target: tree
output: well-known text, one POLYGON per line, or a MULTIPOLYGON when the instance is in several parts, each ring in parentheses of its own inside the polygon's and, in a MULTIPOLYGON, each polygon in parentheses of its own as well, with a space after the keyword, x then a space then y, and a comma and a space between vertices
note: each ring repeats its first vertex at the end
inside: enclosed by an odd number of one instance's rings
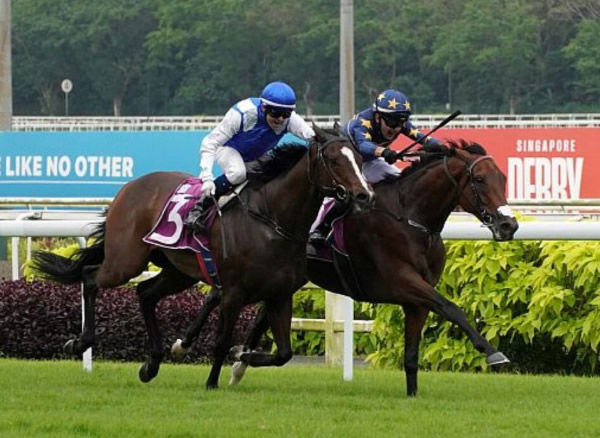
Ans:
POLYGON ((109 95, 112 101, 112 111, 115 116, 121 115, 121 108, 131 82, 141 76, 145 68, 147 53, 144 45, 147 35, 156 25, 154 15, 155 0, 140 1, 134 0, 97 0, 93 2, 75 2, 71 4, 71 22, 80 29, 76 34, 71 36, 78 64, 87 76, 94 90, 100 95, 109 95))
POLYGON ((507 0, 496 2, 491 2, 484 0, 467 0, 458 19, 441 26, 430 60, 432 66, 445 69, 457 78, 455 92, 465 101, 470 102, 470 106, 490 111, 507 110, 512 114, 518 111, 521 99, 528 91, 535 73, 536 53, 540 22, 536 16, 531 14, 532 3, 520 0, 507 0))
POLYGON ((564 49, 567 58, 573 61, 576 70, 578 74, 578 84, 581 95, 586 102, 596 103, 600 97, 600 65, 597 60, 600 59, 600 22, 592 19, 585 19, 579 23, 577 35, 564 49))
POLYGON ((75 32, 70 23, 68 9, 64 5, 51 0, 13 1, 13 85, 15 92, 14 107, 15 113, 26 113, 50 115, 58 114, 60 110, 60 81, 67 77, 79 77, 79 72, 77 66, 65 63, 71 54, 71 49, 69 36, 75 32))

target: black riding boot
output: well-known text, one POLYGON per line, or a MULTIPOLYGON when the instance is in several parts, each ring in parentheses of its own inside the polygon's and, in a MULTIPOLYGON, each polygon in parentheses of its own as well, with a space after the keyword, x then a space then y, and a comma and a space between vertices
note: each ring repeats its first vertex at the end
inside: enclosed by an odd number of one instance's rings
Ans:
MULTIPOLYGON (((205 227, 205 223, 211 206, 214 205, 213 197, 204 197, 199 200, 189 212, 184 221, 184 226, 190 226, 194 231, 198 232, 202 232, 206 231, 205 227)), ((215 203, 216 201, 216 195, 215 197, 215 203)))
POLYGON ((322 222, 316 227, 314 231, 310 233, 309 237, 309 241, 317 243, 325 243, 330 232, 333 220, 345 213, 348 208, 348 205, 340 201, 336 200, 333 206, 327 213, 322 222))
POLYGON ((220 197, 230 191, 233 186, 227 179, 224 174, 214 180, 214 182, 216 187, 214 196, 210 197, 204 197, 198 201, 194 207, 189 212, 184 221, 184 225, 192 227, 195 232, 202 233, 206 232, 206 221, 212 206, 217 202, 220 197))

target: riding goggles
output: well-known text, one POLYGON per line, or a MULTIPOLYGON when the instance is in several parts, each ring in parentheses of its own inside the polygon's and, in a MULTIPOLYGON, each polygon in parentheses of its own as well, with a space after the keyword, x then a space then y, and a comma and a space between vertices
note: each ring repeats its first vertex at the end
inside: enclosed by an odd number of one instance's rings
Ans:
POLYGON ((292 111, 290 110, 281 109, 270 107, 266 107, 265 112, 272 117, 276 119, 281 118, 287 119, 290 118, 292 111))
POLYGON ((406 116, 401 115, 397 115, 381 114, 381 116, 385 122, 387 126, 391 128, 395 128, 403 125, 408 119, 406 116))

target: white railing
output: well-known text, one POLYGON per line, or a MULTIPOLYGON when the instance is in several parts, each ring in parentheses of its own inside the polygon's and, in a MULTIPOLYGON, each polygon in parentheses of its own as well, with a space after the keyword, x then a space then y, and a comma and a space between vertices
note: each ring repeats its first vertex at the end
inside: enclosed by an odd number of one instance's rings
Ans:
MULTIPOLYGON (((211 129, 219 123, 223 116, 188 116, 110 117, 106 116, 66 117, 12 116, 12 131, 150 131, 173 130, 202 130, 211 129)), ((460 116, 451 123, 451 127, 458 128, 557 127, 600 127, 600 113, 568 113, 562 114, 553 113, 549 114, 522 114, 516 115, 494 114, 464 114, 460 116)), ((446 114, 414 114, 411 119, 416 125, 425 129, 433 127, 444 118, 446 114)), ((307 120, 311 120, 320 126, 331 126, 335 121, 339 121, 339 115, 303 115, 307 120)))

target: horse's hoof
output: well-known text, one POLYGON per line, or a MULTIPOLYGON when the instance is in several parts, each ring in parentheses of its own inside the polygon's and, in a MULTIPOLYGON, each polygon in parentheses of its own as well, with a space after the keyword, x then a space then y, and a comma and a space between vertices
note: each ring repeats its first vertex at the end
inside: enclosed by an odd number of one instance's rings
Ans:
POLYGON ((178 360, 182 360, 187 354, 190 350, 190 348, 186 348, 182 345, 183 343, 181 339, 177 339, 173 344, 171 348, 171 355, 174 359, 178 360))
POLYGON ((142 383, 147 383, 153 379, 158 373, 159 365, 153 365, 146 362, 139 368, 139 378, 142 383))
POLYGON ((231 377, 229 381, 229 385, 233 386, 238 384, 242 379, 248 366, 248 364, 244 362, 238 361, 233 364, 231 377))
POLYGON ((510 363, 510 360, 501 352, 497 352, 487 356, 486 361, 488 365, 498 365, 508 363, 510 363))
POLYGON ((206 389, 209 390, 217 390, 218 388, 218 383, 207 382, 206 385, 206 389))

